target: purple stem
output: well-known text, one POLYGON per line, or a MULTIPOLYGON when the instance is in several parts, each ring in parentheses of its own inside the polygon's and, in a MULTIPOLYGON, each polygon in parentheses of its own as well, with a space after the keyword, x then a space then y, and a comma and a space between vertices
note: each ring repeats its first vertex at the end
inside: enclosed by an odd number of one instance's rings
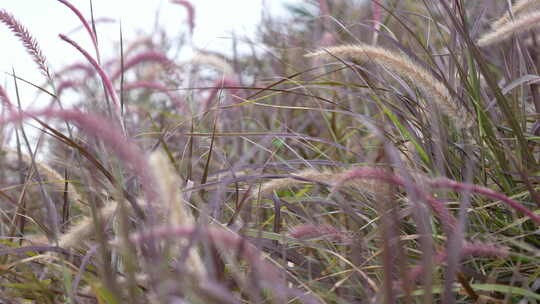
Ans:
POLYGON ((195 26, 195 21, 194 23, 195 17, 195 11, 193 6, 189 1, 185 0, 171 0, 172 3, 180 5, 185 7, 187 12, 188 18, 188 23, 190 30, 191 35, 193 35, 193 33, 195 26))
POLYGON ((146 156, 142 152, 137 145, 118 132, 118 128, 114 126, 108 121, 96 115, 81 112, 77 110, 58 110, 49 108, 44 110, 28 112, 11 112, 7 118, 0 120, 0 125, 4 125, 10 123, 17 123, 29 118, 43 117, 48 118, 56 118, 71 122, 77 125, 83 131, 100 139, 112 151, 118 155, 118 157, 128 164, 139 178, 146 199, 149 205, 158 199, 158 194, 155 190, 154 183, 154 178, 151 174, 146 156))
POLYGON ((74 6, 69 2, 66 0, 57 0, 66 6, 75 13, 80 20, 86 30, 90 36, 91 39, 95 49, 97 57, 99 58, 99 53, 96 34, 94 32, 90 27, 88 23, 80 11, 74 6))
POLYGON ((70 44, 78 50, 90 63, 96 70, 100 76, 104 84, 107 91, 111 97, 115 106, 117 118, 121 125, 124 130, 123 122, 121 114, 121 109, 119 99, 115 91, 112 83, 110 79, 106 73, 102 68, 89 53, 85 51, 82 47, 72 40, 66 36, 60 33, 59 37, 63 40, 70 44))
POLYGON ((164 54, 160 52, 154 51, 148 51, 136 55, 129 59, 124 63, 124 66, 119 69, 112 74, 111 79, 113 81, 117 79, 122 73, 131 68, 141 63, 146 62, 152 61, 157 62, 163 65, 168 68, 174 66, 174 63, 164 54))

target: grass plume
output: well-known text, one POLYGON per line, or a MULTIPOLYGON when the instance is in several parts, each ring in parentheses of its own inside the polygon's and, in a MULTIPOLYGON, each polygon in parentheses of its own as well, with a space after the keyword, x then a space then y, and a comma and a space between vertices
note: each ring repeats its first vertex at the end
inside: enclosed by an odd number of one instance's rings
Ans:
POLYGON ((494 22, 492 24, 492 28, 495 29, 499 28, 504 25, 512 21, 513 20, 512 16, 516 17, 525 14, 534 10, 540 6, 540 1, 536 0, 518 0, 512 5, 504 15, 494 22))
POLYGON ((0 21, 6 25, 17 38, 19 38, 27 52, 31 56, 41 72, 49 79, 50 78, 50 74, 46 59, 42 52, 42 51, 34 37, 32 36, 25 26, 22 25, 13 15, 6 11, 3 8, 0 12, 0 21))
POLYGON ((513 35, 516 35, 525 32, 538 26, 538 24, 540 21, 540 11, 534 11, 531 13, 521 15, 514 19, 505 23, 500 26, 495 28, 490 32, 481 36, 477 41, 478 46, 482 47, 486 47, 495 44, 500 43, 508 39, 513 35))
POLYGON ((471 126, 472 121, 466 111, 459 106, 446 87, 426 70, 420 66, 414 63, 406 56, 386 49, 381 47, 366 45, 341 45, 327 48, 306 54, 305 56, 309 58, 332 58, 332 56, 343 57, 349 57, 362 63, 374 62, 395 73, 414 82, 417 86, 423 90, 426 99, 434 103, 443 110, 446 115, 455 122, 457 127, 462 127, 467 128, 471 126))

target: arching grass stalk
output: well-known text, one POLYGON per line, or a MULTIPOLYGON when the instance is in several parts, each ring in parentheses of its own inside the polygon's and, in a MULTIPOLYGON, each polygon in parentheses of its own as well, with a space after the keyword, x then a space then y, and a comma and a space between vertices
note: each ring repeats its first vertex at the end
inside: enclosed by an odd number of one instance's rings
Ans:
MULTIPOLYGON (((380 169, 369 167, 362 167, 358 168, 355 168, 343 174, 342 178, 338 183, 335 189, 339 188, 346 182, 353 179, 372 179, 404 187, 406 184, 402 177, 392 174, 380 169)), ((444 207, 443 203, 436 199, 431 195, 413 183, 409 183, 406 185, 411 185, 419 198, 425 201, 426 203, 439 218, 447 233, 452 233, 457 223, 456 218, 444 207)))
POLYGON ((95 49, 96 54, 96 58, 98 58, 98 62, 100 57, 96 33, 93 31, 87 21, 82 14, 76 7, 66 0, 57 0, 66 6, 74 13, 75 13, 81 22, 83 26, 88 33, 92 41, 92 43, 95 49))
POLYGON ((195 26, 195 10, 193 6, 189 1, 185 0, 171 0, 171 3, 177 4, 182 6, 186 9, 188 18, 188 27, 189 25, 191 35, 193 35, 194 30, 195 26))
POLYGON ((27 29, 11 14, 4 10, 0 10, 0 22, 4 23, 21 41, 23 45, 26 50, 30 55, 38 66, 39 70, 49 79, 51 79, 45 56, 43 54, 37 42, 27 29))
POLYGON ((511 199, 503 194, 482 186, 471 184, 467 184, 458 182, 444 178, 439 178, 429 182, 429 186, 433 188, 447 188, 462 192, 468 191, 484 195, 500 201, 504 203, 519 212, 527 216, 539 225, 540 225, 540 217, 524 206, 516 201, 511 199))
POLYGON ((118 96, 115 91, 111 80, 107 74, 100 65, 90 54, 74 41, 62 34, 58 36, 63 40, 70 44, 78 50, 89 62, 96 70, 100 76, 104 84, 106 90, 113 102, 115 108, 115 112, 118 120, 121 125, 123 130, 125 131, 124 125, 121 112, 121 108, 118 96))

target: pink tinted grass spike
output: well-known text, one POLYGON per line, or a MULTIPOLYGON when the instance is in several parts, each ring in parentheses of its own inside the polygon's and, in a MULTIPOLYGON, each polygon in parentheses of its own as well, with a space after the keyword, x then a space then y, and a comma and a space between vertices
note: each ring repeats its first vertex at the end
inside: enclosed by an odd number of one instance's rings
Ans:
POLYGON ((371 0, 370 3, 371 3, 371 7, 373 20, 373 39, 372 44, 375 45, 377 44, 378 36, 381 25, 382 19, 382 10, 381 6, 383 0, 371 0))
POLYGON ((503 194, 481 186, 473 184, 469 184, 461 183, 451 180, 444 178, 439 178, 430 182, 430 186, 434 188, 447 188, 462 192, 464 191, 468 191, 480 194, 501 201, 512 208, 521 213, 527 216, 539 225, 540 225, 540 217, 524 206, 516 201, 509 198, 503 194))
POLYGON ((193 6, 189 1, 185 0, 171 0, 171 3, 177 4, 183 6, 186 10, 188 17, 188 24, 190 29, 190 33, 192 36, 194 31, 195 25, 195 10, 193 6))
POLYGON ((4 10, 0 10, 0 22, 4 23, 16 37, 18 37, 21 42, 26 50, 30 55, 38 66, 42 73, 48 78, 50 78, 50 75, 46 60, 37 42, 34 38, 24 26, 11 14, 4 10))
POLYGON ((168 58, 165 54, 157 51, 148 51, 136 55, 128 59, 124 64, 123 68, 124 69, 120 68, 112 74, 111 80, 113 81, 119 78, 123 72, 124 72, 142 63, 149 62, 155 62, 159 63, 168 69, 174 66, 174 62, 168 58))
POLYGON ((100 76, 105 86, 106 90, 110 96, 112 100, 115 107, 117 118, 121 124, 123 130, 125 130, 122 117, 119 99, 114 89, 112 82, 106 73, 90 54, 81 47, 75 42, 66 36, 61 34, 58 36, 63 40, 70 44, 78 50, 89 62, 96 70, 100 76))
MULTIPOLYGON (((368 179, 379 180, 391 184, 398 185, 404 187, 410 185, 404 181, 402 177, 389 173, 381 169, 366 167, 361 167, 352 170, 344 175, 340 181, 336 186, 337 187, 352 179, 368 179)), ((457 221, 455 217, 446 209, 442 202, 441 202, 428 193, 419 188, 418 186, 411 183, 416 194, 428 204, 433 211, 439 218, 447 233, 452 233, 456 227, 457 221)))
POLYGON ((113 87, 112 83, 110 79, 106 73, 90 54, 81 47, 75 42, 66 36, 61 34, 58 36, 63 40, 70 44, 78 50, 89 62, 96 70, 102 79, 105 85, 106 89, 108 93, 111 97, 115 106, 119 108, 119 104, 118 97, 113 87))
POLYGON ((154 189, 154 179, 149 168, 147 158, 139 148, 138 146, 118 132, 118 128, 112 125, 108 120, 101 118, 97 115, 82 112, 75 110, 58 110, 49 108, 44 110, 28 112, 12 112, 9 117, 0 120, 0 125, 4 125, 10 123, 17 123, 30 118, 55 118, 71 122, 78 126, 80 130, 99 139, 114 153, 129 166, 140 179, 140 183, 147 201, 150 204, 158 200, 158 194, 154 189))
POLYGON ((75 13, 90 36, 91 39, 95 49, 97 58, 99 58, 99 52, 96 34, 94 32, 80 11, 74 6, 69 2, 66 0, 57 0, 66 6, 74 13, 75 13))
POLYGON ((492 244, 487 243, 475 242, 468 242, 464 244, 464 245, 461 251, 461 256, 464 257, 470 256, 487 257, 491 257, 506 258, 509 254, 508 248, 503 247, 492 244))
POLYGON ((371 0, 371 8, 373 16, 373 20, 375 23, 376 24, 380 24, 382 17, 382 10, 380 0, 376 0, 380 2, 376 2, 375 0, 371 0))

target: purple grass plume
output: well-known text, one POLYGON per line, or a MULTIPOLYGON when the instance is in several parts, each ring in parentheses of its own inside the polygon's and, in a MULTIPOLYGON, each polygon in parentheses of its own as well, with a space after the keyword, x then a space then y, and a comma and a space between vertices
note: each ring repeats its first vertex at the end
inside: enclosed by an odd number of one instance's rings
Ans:
POLYGON ((39 70, 50 80, 50 75, 49 70, 46 59, 41 50, 37 42, 27 29, 11 14, 4 10, 0 10, 0 21, 6 25, 11 31, 15 36, 19 38, 27 52, 28 52, 38 66, 39 70))
POLYGON ((289 235, 294 238, 299 239, 324 238, 329 240, 338 242, 344 244, 352 244, 353 241, 349 233, 342 231, 331 225, 325 224, 316 225, 314 224, 302 224, 292 227, 289 231, 289 235))

